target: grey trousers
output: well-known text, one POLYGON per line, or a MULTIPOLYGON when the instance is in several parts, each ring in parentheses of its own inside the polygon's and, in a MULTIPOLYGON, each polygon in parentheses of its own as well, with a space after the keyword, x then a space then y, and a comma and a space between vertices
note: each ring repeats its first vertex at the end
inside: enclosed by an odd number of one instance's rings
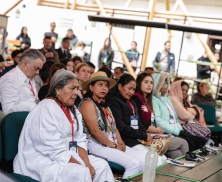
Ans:
POLYGON ((168 157, 172 159, 174 159, 181 156, 187 154, 185 153, 189 151, 189 147, 187 141, 181 138, 177 137, 168 137, 170 138, 166 138, 170 141, 169 147, 166 153, 164 154, 168 157))

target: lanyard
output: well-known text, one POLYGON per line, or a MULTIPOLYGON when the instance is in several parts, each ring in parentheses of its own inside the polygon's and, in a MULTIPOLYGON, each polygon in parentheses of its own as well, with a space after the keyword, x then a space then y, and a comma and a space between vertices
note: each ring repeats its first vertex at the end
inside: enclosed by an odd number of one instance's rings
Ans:
POLYGON ((133 112, 133 115, 136 116, 135 113, 134 107, 132 103, 128 100, 127 102, 130 106, 133 112))
POLYGON ((71 113, 69 108, 68 107, 66 111, 63 105, 62 107, 62 103, 61 102, 57 102, 58 104, 61 108, 69 121, 71 125, 72 131, 72 142, 74 142, 74 121, 72 119, 71 113))
POLYGON ((34 97, 36 97, 32 84, 30 80, 29 79, 29 83, 31 91, 34 97))

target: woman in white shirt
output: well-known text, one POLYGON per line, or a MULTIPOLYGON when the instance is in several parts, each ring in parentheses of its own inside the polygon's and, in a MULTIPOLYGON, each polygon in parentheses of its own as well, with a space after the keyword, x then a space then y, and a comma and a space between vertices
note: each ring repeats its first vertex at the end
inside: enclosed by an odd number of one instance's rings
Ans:
POLYGON ((42 182, 54 181, 59 182, 73 181, 78 182, 89 182, 93 180, 99 182, 109 181, 113 182, 114 180, 112 173, 108 164, 105 160, 92 156, 88 156, 87 151, 87 143, 86 136, 83 132, 82 117, 77 108, 73 107, 75 99, 76 99, 79 86, 78 80, 72 72, 64 70, 60 70, 54 75, 51 81, 47 99, 45 99, 41 102, 29 113, 20 136, 19 143, 19 151, 14 161, 14 171, 17 173, 29 176, 32 178, 42 182))

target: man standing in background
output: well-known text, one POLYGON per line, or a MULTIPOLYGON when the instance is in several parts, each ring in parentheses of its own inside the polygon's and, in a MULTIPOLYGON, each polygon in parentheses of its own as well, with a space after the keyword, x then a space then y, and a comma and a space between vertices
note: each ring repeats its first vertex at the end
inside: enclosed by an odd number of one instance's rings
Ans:
MULTIPOLYGON (((129 61, 131 66, 132 66, 133 70, 136 71, 137 67, 137 63, 139 59, 139 55, 140 55, 138 51, 137 50, 137 43, 136 41, 132 41, 131 45, 131 49, 128 50, 126 54, 127 57, 129 61)), ((123 65, 123 68, 126 72, 127 70, 125 66, 126 65, 123 65)))
POLYGON ((54 32, 54 31, 56 27, 56 23, 54 22, 53 21, 50 25, 50 32, 46 32, 44 33, 44 37, 47 37, 45 36, 50 37, 51 37, 52 43, 51 49, 54 50, 55 50, 55 46, 58 36, 58 34, 54 32))
POLYGON ((175 71, 175 55, 172 53, 170 51, 171 46, 171 42, 169 41, 168 41, 164 43, 164 50, 162 52, 158 52, 155 58, 154 63, 154 68, 155 66, 156 68, 155 63, 159 63, 160 65, 161 71, 166 72, 175 71))
MULTIPOLYGON (((210 79, 211 77, 211 70, 212 72, 214 70, 214 66, 213 65, 209 65, 211 66, 197 64, 197 78, 200 80, 206 79, 210 79)), ((210 62, 210 61, 207 54, 206 53, 198 59, 198 61, 207 62, 211 63, 210 62)))

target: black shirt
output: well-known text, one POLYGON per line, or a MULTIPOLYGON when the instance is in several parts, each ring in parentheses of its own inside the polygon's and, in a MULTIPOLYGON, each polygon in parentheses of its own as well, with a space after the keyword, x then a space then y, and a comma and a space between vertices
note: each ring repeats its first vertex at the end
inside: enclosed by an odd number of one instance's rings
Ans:
POLYGON ((24 37, 20 35, 16 37, 16 40, 20 40, 21 44, 25 44, 29 46, 25 49, 27 49, 31 47, 31 40, 29 36, 27 35, 24 37))
MULTIPOLYGON (((58 38, 58 34, 54 32, 46 32, 44 35, 44 37, 48 36, 49 37, 55 37, 57 39, 58 38)), ((56 43, 52 42, 52 46, 51 49, 55 50, 55 44, 56 43)))
POLYGON ((47 85, 43 85, 40 89, 38 93, 38 97, 40 101, 46 98, 46 97, 48 93, 49 88, 49 84, 45 84, 47 85))
POLYGON ((79 105, 82 100, 77 94, 77 97, 74 103, 74 105, 78 108, 79 105))
MULTIPOLYGON (((211 77, 211 71, 214 71, 212 70, 211 70, 210 66, 202 65, 197 64, 197 78, 204 79, 212 78, 211 77)), ((209 59, 202 56, 202 57, 198 59, 198 61, 209 62, 211 61, 209 59)))
MULTIPOLYGON (((108 102, 110 108, 115 119, 116 125, 123 140, 127 146, 132 147, 133 147, 139 144, 138 139, 143 140, 147 140, 147 136, 146 129, 141 122, 140 119, 138 121, 139 129, 135 129, 130 126, 130 116, 134 115, 133 114, 132 108, 130 106, 127 102, 127 100, 123 98, 120 94, 116 94, 118 95, 113 96, 108 102)), ((137 116, 138 114, 137 108, 133 100, 130 100, 134 107, 134 109, 137 116)))

